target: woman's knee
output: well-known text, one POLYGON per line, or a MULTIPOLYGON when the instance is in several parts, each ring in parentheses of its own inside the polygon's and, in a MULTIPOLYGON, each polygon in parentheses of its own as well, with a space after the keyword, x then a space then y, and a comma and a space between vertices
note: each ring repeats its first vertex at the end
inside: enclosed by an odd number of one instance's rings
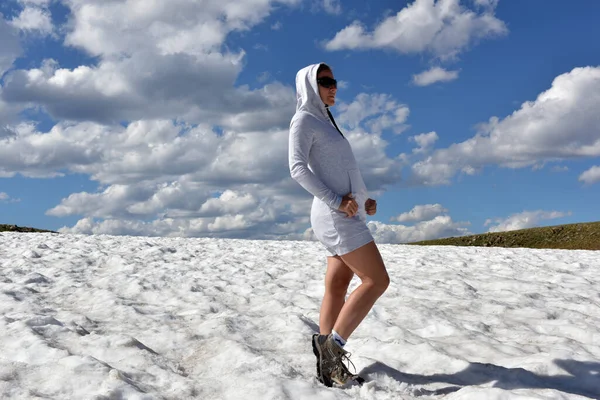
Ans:
POLYGON ((388 274, 386 270, 379 279, 377 285, 378 289, 380 290, 382 294, 386 291, 389 286, 390 282, 390 279, 388 274))
POLYGON ((374 291, 378 292, 381 296, 387 289, 389 287, 390 281, 389 275, 384 268, 382 272, 362 280, 368 282, 374 291))
POLYGON ((360 277, 363 283, 365 283, 381 295, 388 288, 390 281, 386 268, 380 253, 375 243, 370 241, 370 243, 346 255, 342 256, 343 261, 360 277))

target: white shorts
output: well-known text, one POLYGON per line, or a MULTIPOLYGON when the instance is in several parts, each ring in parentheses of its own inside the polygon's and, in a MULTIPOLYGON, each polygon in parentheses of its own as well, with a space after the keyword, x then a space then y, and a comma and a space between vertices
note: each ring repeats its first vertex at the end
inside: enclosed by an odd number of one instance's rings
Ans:
POLYGON ((356 198, 359 205, 359 213, 353 217, 348 217, 344 212, 333 209, 319 199, 315 198, 312 205, 311 212, 311 226, 316 237, 324 246, 329 256, 342 255, 349 253, 373 241, 374 239, 366 223, 366 211, 364 211, 364 200, 356 198))

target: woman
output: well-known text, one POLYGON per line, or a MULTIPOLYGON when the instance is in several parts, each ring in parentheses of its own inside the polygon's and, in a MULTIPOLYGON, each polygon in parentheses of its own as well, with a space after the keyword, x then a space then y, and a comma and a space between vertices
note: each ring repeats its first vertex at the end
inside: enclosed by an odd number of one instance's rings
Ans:
POLYGON ((334 382, 342 385, 354 377, 342 363, 348 356, 343 348, 347 340, 389 285, 389 278, 381 256, 366 223, 366 215, 375 215, 377 205, 375 200, 368 198, 367 191, 349 143, 337 126, 329 110, 335 103, 337 83, 329 66, 322 63, 308 66, 300 70, 296 75, 297 109, 290 125, 289 156, 289 165, 292 178, 314 196, 311 211, 311 226, 316 237, 327 250, 327 271, 325 277, 325 292, 320 311, 320 335, 313 335, 313 350, 317 358, 317 375, 320 381, 328 387, 334 382), (362 280, 361 285, 345 300, 348 287, 355 273, 362 280))

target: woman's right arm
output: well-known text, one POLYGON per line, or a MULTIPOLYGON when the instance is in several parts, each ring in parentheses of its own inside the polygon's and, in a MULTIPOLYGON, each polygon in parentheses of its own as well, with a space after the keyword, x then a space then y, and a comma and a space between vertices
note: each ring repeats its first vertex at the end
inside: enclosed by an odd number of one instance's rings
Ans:
POLYGON ((338 209, 342 201, 342 197, 338 195, 328 188, 308 167, 309 153, 314 140, 314 129, 310 127, 310 121, 305 118, 298 118, 291 122, 289 140, 289 166, 291 177, 301 185, 305 189, 314 196, 320 199, 333 209, 338 209))

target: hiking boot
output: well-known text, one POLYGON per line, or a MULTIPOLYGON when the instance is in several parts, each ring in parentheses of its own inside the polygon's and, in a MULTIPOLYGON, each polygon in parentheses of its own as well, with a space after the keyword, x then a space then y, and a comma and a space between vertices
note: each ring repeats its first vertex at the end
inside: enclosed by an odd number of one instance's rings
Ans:
POLYGON ((349 353, 344 350, 333 341, 332 335, 313 335, 313 351, 318 358, 317 368, 318 378, 325 386, 330 387, 335 383, 342 386, 350 380, 354 380, 357 376, 351 373, 344 364, 345 359, 349 361, 349 353))
MULTIPOLYGON (((319 334, 313 334, 312 337, 312 349, 314 354, 316 358, 316 375, 318 379, 318 380, 322 382, 322 380, 320 376, 320 369, 319 354, 316 345, 319 336, 322 336, 319 334)), ((322 335, 326 337, 328 335, 322 335)))

